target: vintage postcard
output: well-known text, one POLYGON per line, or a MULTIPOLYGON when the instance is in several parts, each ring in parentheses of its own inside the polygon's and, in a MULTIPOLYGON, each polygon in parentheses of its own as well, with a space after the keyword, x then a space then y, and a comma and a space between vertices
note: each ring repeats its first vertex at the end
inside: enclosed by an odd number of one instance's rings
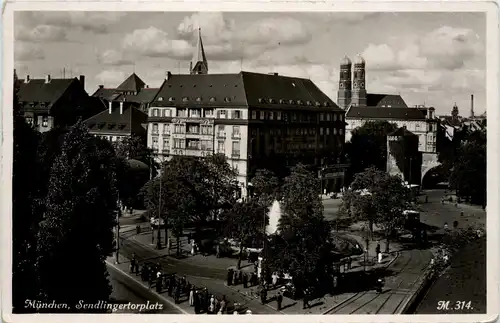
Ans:
POLYGON ((492 3, 415 3, 337 3, 269 2, 215 3, 55 2, 7 3, 3 15, 2 204, 2 316, 6 322, 89 320, 134 320, 143 313, 152 321, 229 320, 228 315, 241 315, 236 320, 274 321, 303 320, 302 315, 322 321, 376 322, 397 321, 476 322, 494 320, 498 314, 498 93, 498 8, 492 3))

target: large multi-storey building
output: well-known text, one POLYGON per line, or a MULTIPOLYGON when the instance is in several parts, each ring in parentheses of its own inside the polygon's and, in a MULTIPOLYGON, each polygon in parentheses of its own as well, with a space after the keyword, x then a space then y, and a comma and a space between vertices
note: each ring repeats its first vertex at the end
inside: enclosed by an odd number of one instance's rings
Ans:
MULTIPOLYGON (((322 166, 332 166, 341 163, 345 129, 344 112, 308 79, 281 76, 277 74, 262 74, 246 72, 235 74, 208 74, 208 67, 200 35, 197 50, 194 55, 189 74, 177 75, 168 72, 165 80, 149 109, 148 144, 156 153, 157 162, 169 160, 172 156, 181 155, 202 157, 211 154, 220 153, 226 156, 230 164, 237 172, 243 195, 247 194, 248 182, 257 168, 269 168, 279 175, 286 174, 288 167, 300 163, 313 166, 316 171, 322 166)), ((343 174, 341 170, 324 182, 324 188, 330 191, 338 190, 342 184, 343 174)))

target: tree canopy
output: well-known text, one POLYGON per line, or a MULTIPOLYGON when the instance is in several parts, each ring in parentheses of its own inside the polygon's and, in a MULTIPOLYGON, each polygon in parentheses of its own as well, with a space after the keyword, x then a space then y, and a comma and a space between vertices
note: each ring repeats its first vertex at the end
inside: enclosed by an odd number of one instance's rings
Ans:
POLYGON ((411 207, 411 196, 410 191, 402 182, 401 176, 392 176, 373 167, 365 171, 356 175, 351 185, 350 189, 345 192, 343 196, 343 206, 354 219, 360 221, 366 221, 369 227, 370 233, 373 233, 373 225, 376 224, 383 228, 388 240, 394 229, 403 224, 405 217, 403 212, 411 207))
POLYGON ((105 260, 113 251, 113 231, 117 207, 116 172, 115 155, 110 143, 102 139, 90 136, 82 123, 77 123, 65 136, 60 155, 57 156, 52 165, 45 210, 37 234, 38 273, 42 299, 75 305, 79 301, 93 302, 109 299, 111 288, 108 281, 105 260))
POLYGON ((387 136, 388 134, 397 130, 397 125, 386 121, 368 121, 361 126, 356 128, 352 132, 351 140, 345 144, 345 149, 350 166, 346 179, 347 183, 351 182, 353 179, 355 174, 363 171, 371 166, 375 166, 378 170, 386 170, 387 156, 387 136))
POLYGON ((475 131, 471 133, 461 142, 452 166, 450 176, 450 186, 457 191, 457 196, 464 197, 474 203, 484 205, 486 202, 486 187, 487 183, 486 178, 486 131, 475 131))
POLYGON ((303 165, 299 165, 294 168, 289 176, 285 178, 282 190, 282 215, 278 224, 278 234, 271 238, 267 253, 271 256, 267 259, 271 269, 287 272, 293 276, 295 285, 300 289, 307 285, 315 285, 319 281, 324 281, 331 274, 333 266, 332 252, 334 247, 331 238, 331 229, 329 223, 323 218, 323 208, 319 193, 320 186, 319 181, 315 173, 310 171, 303 165))
POLYGON ((251 179, 252 189, 252 198, 258 199, 262 203, 267 206, 271 205, 274 200, 279 198, 280 184, 280 179, 271 171, 267 169, 258 169, 255 174, 255 176, 251 179))

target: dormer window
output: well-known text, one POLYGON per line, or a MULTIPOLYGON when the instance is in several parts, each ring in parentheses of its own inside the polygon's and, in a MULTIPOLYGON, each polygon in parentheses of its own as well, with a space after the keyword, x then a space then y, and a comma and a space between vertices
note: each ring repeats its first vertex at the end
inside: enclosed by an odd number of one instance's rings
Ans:
POLYGON ((280 99, 279 102, 280 104, 284 104, 285 102, 285 100, 284 99, 280 99))
POLYGON ((183 102, 187 102, 188 101, 188 97, 183 97, 182 100, 183 102))
POLYGON ((169 101, 172 102, 176 99, 173 97, 169 97, 169 101))
POLYGON ((201 102, 202 100, 202 98, 201 97, 197 97, 196 100, 197 102, 201 102))
POLYGON ((158 100, 159 101, 163 101, 163 97, 159 97, 158 100))
POLYGON ((210 102, 215 102, 216 100, 216 98, 215 97, 211 97, 210 100, 210 102))
POLYGON ((315 105, 319 107, 320 105, 321 107, 321 104, 318 100, 317 102, 316 100, 315 105))
POLYGON ((258 98, 258 102, 260 103, 264 103, 264 99, 260 98, 258 98))
POLYGON ((297 100, 297 104, 300 105, 304 104, 303 103, 303 101, 301 100, 297 100))
POLYGON ((309 106, 313 105, 312 104, 312 102, 310 101, 306 101, 306 104, 309 106))
POLYGON ((324 104, 325 108, 326 107, 330 106, 329 102, 325 101, 324 104))
POLYGON ((295 101, 293 100, 289 100, 289 104, 293 105, 294 103, 295 105, 295 101))
POLYGON ((231 102, 231 98, 229 97, 225 97, 224 101, 227 102, 231 102))
POLYGON ((271 104, 275 103, 274 99, 270 98, 269 101, 269 103, 273 103, 271 104))

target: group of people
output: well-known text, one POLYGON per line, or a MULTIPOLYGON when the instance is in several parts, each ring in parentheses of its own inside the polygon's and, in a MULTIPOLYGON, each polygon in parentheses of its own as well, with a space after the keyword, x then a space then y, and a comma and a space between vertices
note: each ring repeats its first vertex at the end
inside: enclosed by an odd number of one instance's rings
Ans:
POLYGON ((242 270, 235 270, 231 268, 229 268, 227 272, 227 285, 229 286, 242 284, 244 288, 255 286, 258 284, 258 279, 257 274, 255 271, 251 273, 240 271, 242 270))
MULTIPOLYGON (((220 298, 210 293, 207 288, 198 288, 189 282, 185 276, 179 278, 174 274, 167 274, 162 272, 160 262, 155 265, 151 264, 144 264, 140 269, 135 255, 133 255, 130 264, 130 272, 141 276, 141 280, 149 282, 149 289, 154 285, 156 292, 161 293, 166 290, 168 295, 173 298, 176 304, 181 303, 181 297, 187 297, 190 306, 194 308, 195 314, 225 314, 229 312, 228 307, 228 301, 225 295, 220 298)), ((238 309, 235 304, 233 314, 239 314, 238 309)), ((247 310, 246 314, 251 314, 251 310, 247 310)))

